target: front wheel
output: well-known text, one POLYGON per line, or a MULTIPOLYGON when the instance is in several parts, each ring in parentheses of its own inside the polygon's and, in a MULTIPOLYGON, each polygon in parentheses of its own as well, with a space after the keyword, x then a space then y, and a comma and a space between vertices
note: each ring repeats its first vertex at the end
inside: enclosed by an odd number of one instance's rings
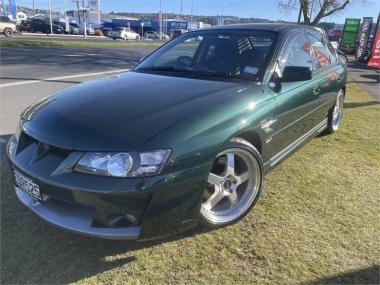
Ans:
POLYGON ((262 160, 260 154, 255 147, 248 142, 240 138, 235 138, 216 156, 210 173, 209 174, 206 189, 204 190, 200 212, 201 219, 201 223, 208 228, 219 228, 235 222, 245 216, 256 202, 262 190, 264 173, 262 160))
POLYGON ((343 116, 344 100, 344 91, 340 90, 338 93, 336 101, 334 107, 329 111, 328 116, 328 126, 326 130, 326 134, 331 134, 337 131, 338 129, 343 116))

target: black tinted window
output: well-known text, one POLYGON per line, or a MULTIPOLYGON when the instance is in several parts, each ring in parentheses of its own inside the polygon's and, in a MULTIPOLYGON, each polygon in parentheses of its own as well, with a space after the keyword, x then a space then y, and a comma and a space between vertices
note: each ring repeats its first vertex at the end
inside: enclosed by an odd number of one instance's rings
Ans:
POLYGON ((11 22, 10 18, 9 18, 5 16, 1 16, 0 18, 1 22, 6 22, 10 23, 11 22))
POLYGON ((285 43, 282 50, 280 54, 279 63, 277 72, 281 77, 283 71, 286 66, 292 66, 307 67, 312 69, 312 59, 310 51, 310 45, 306 36, 303 31, 295 34, 291 35, 285 43))

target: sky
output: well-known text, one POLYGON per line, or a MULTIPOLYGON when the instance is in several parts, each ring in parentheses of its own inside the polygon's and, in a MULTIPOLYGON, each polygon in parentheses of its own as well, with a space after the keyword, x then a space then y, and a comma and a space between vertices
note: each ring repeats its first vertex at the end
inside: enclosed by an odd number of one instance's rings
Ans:
MULTIPOLYGON (((296 21, 298 16, 298 10, 287 15, 280 12, 276 4, 276 0, 182 0, 183 14, 191 14, 192 9, 194 15, 226 15, 244 17, 250 17, 263 18, 273 20, 279 20, 296 21)), ((102 12, 141 12, 154 13, 159 11, 160 4, 160 0, 100 0, 102 12)), ((342 12, 321 20, 338 23, 344 23, 345 18, 349 17, 352 18, 373 17, 376 21, 380 8, 380 0, 367 0, 368 4, 360 4, 352 3, 342 12)), ((180 13, 181 9, 181 0, 162 0, 162 11, 167 13, 171 12, 180 13)), ((65 0, 51 0, 51 5, 54 10, 64 10, 65 0)), ((47 9, 47 4, 48 0, 35 0, 35 8, 47 9)), ((31 7, 33 0, 15 0, 17 5, 31 7)), ((66 0, 68 10, 73 9, 75 6, 72 0, 66 0)))

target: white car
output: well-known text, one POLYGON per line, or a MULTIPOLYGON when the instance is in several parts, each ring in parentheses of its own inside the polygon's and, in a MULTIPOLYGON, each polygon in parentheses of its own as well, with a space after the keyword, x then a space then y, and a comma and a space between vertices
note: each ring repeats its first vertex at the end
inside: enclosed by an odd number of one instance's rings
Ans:
MULTIPOLYGON (((91 24, 87 24, 86 27, 86 34, 89 35, 95 35, 95 30, 92 26, 91 24)), ((83 22, 80 26, 79 32, 80 34, 84 34, 84 26, 83 22)))
POLYGON ((136 33, 128 28, 119 27, 121 28, 116 28, 112 30, 111 35, 110 37, 114 40, 118 39, 129 40, 136 40, 140 39, 140 38, 139 34, 136 33))

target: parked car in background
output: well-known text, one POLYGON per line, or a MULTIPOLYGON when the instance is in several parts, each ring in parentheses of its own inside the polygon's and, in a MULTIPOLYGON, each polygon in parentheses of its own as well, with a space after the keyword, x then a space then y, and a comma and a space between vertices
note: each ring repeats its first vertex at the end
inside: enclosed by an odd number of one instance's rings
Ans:
POLYGON ((27 14, 23 12, 17 12, 16 20, 17 24, 20 24, 22 20, 23 21, 27 20, 27 14))
MULTIPOLYGON (((45 33, 50 34, 51 32, 50 22, 48 20, 44 19, 37 18, 34 18, 30 19, 30 32, 34 33, 37 32, 45 33)), ((56 24, 52 23, 52 25, 53 33, 60 34, 64 33, 64 29, 62 25, 60 24, 56 24)))
POLYGON ((119 27, 113 29, 110 37, 114 40, 118 39, 129 40, 136 40, 140 39, 140 35, 128 28, 123 27, 119 27))
MULTIPOLYGON (((91 24, 86 24, 86 31, 87 33, 85 34, 90 35, 95 35, 95 30, 92 26, 91 24)), ((82 34, 84 34, 84 24, 82 24, 84 23, 80 24, 80 29, 79 33, 82 34)))
POLYGON ((144 35, 146 37, 144 38, 151 39, 158 39, 160 38, 159 33, 158 33, 154 31, 146 31, 144 35))
MULTIPOLYGON (((146 32, 145 32, 144 36, 146 37, 144 38, 151 39, 160 39, 160 34, 158 32, 154 31, 148 31, 146 32)), ((162 34, 161 37, 163 40, 168 40, 171 38, 168 35, 164 34, 162 34)))
POLYGON ((18 31, 23 32, 29 32, 30 30, 30 20, 26 19, 28 20, 22 20, 18 25, 18 31))
POLYGON ((17 32, 17 30, 16 26, 9 17, 5 16, 0 16, 0 33, 4 34, 7 38, 8 37, 12 36, 12 34, 17 32))
POLYGON ((188 32, 188 30, 182 29, 172 29, 170 32, 172 40, 173 39, 187 32, 188 32))
POLYGON ((103 36, 110 37, 112 32, 112 28, 105 27, 101 27, 98 29, 102 32, 103 36))
POLYGON ((71 34, 77 35, 80 34, 80 26, 78 24, 74 23, 69 23, 70 33, 71 34))
MULTIPOLYGON (((10 138, 6 151, 12 167, 16 193, 19 200, 39 217, 69 231, 98 237, 118 239, 145 239, 164 236, 202 224, 209 228, 219 228, 236 222, 245 216, 256 203, 262 191, 265 175, 313 138, 323 132, 330 134, 337 131, 342 120, 348 68, 321 32, 308 26, 281 24, 249 24, 224 26, 190 32, 180 36, 155 51, 130 71, 76 86, 42 99, 29 107, 22 113, 16 134, 10 138)), ((327 143, 324 148, 332 147, 327 143)))

